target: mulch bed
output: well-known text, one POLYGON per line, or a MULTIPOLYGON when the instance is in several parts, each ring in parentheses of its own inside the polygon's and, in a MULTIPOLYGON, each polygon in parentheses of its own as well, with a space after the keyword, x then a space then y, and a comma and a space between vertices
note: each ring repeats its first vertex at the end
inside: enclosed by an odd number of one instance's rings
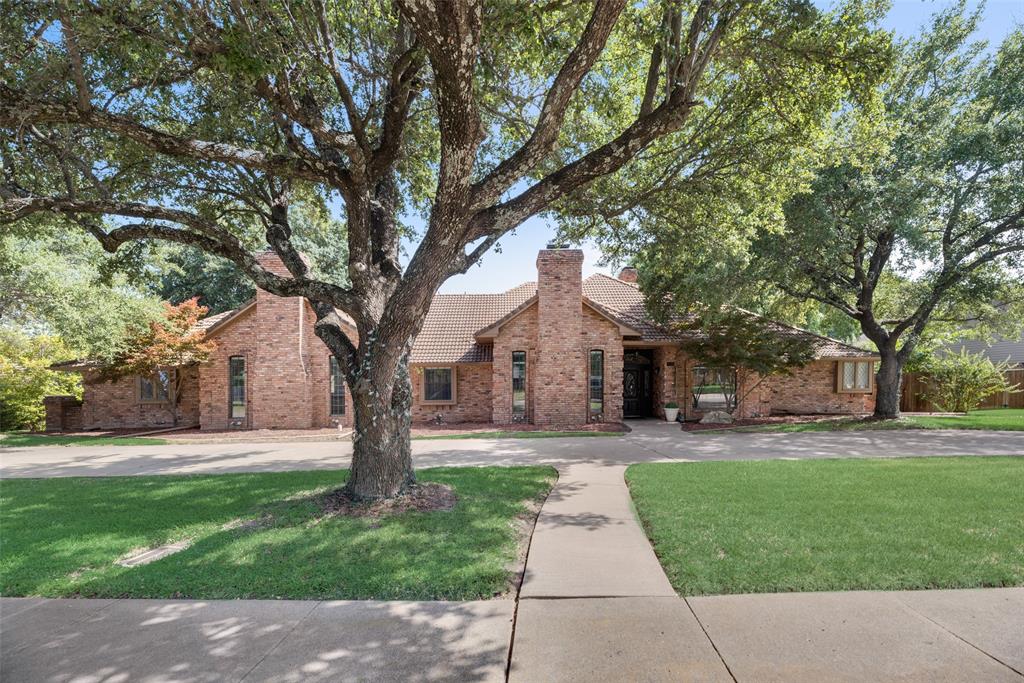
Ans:
POLYGON ((352 499, 344 489, 339 489, 326 494, 321 501, 322 509, 330 515, 377 518, 401 514, 405 512, 414 511, 420 512, 445 511, 453 509, 459 499, 452 488, 446 485, 437 483, 412 484, 407 492, 394 498, 380 501, 359 501, 352 499))
POLYGON ((696 421, 682 423, 682 430, 689 432, 693 431, 724 430, 739 427, 784 424, 798 424, 848 419, 850 415, 781 415, 758 418, 738 418, 728 424, 702 424, 696 421))

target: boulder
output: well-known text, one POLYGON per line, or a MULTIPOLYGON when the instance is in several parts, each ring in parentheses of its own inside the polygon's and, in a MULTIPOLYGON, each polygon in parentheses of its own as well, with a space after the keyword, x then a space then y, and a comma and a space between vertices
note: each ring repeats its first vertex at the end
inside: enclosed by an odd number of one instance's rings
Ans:
POLYGON ((727 412, 721 411, 711 411, 704 414, 700 420, 700 424, 731 424, 734 420, 733 416, 727 412))

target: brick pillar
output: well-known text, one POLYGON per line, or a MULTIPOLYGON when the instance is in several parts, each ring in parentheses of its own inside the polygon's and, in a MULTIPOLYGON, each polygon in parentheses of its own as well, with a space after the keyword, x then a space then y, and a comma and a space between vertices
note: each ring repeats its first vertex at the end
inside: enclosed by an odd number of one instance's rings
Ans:
MULTIPOLYGON (((247 379, 251 387, 252 429, 275 428, 294 429, 309 428, 313 425, 312 398, 311 393, 313 381, 310 362, 310 340, 307 333, 310 312, 303 297, 280 297, 257 288, 255 353, 248 358, 247 379)), ((264 268, 279 275, 290 276, 284 264, 273 251, 265 251, 258 258, 264 268)))
POLYGON ((534 394, 534 422, 540 425, 572 425, 587 422, 586 389, 586 368, 582 350, 582 251, 574 249, 547 249, 539 252, 537 260, 538 276, 538 339, 534 394))

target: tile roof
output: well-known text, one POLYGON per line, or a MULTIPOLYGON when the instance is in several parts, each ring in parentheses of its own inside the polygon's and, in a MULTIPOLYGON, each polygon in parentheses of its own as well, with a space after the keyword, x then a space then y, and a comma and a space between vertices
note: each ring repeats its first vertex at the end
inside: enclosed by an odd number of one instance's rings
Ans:
POLYGON ((461 363, 490 362, 492 358, 492 345, 477 343, 475 333, 499 320, 535 295, 536 283, 528 282, 505 292, 496 294, 439 294, 434 297, 422 328, 414 343, 410 360, 414 363, 461 363))
MULTIPOLYGON (((477 342, 475 334, 493 325, 529 302, 536 295, 536 282, 527 282, 501 294, 441 294, 435 295, 422 329, 415 341, 411 355, 412 363, 458 363, 491 362, 493 349, 491 344, 477 342)), ((654 323, 647 314, 642 294, 636 285, 602 274, 595 274, 585 279, 582 284, 583 296, 601 310, 641 334, 640 340, 653 343, 679 341, 680 335, 654 323)), ((875 353, 773 321, 770 325, 780 334, 806 337, 814 345, 818 358, 859 357, 877 357, 875 353)))

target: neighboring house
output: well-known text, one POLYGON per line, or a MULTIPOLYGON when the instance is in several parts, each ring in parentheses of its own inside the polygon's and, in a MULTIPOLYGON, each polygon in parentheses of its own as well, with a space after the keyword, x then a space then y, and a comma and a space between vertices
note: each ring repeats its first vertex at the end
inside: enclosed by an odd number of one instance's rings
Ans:
MULTIPOLYGON (((663 416, 665 402, 676 402, 687 419, 717 407, 718 385, 730 373, 701 367, 679 350, 679 335, 654 323, 647 314, 633 269, 625 269, 618 279, 599 274, 582 279, 583 253, 573 249, 546 249, 537 254, 537 279, 499 294, 437 294, 411 352, 415 421, 521 423, 569 427, 590 422, 616 422, 626 417, 663 416)), ((209 362, 179 370, 187 373, 179 408, 180 424, 198 424, 202 429, 303 428, 350 424, 351 400, 334 360, 313 331, 314 315, 301 298, 281 298, 260 290, 254 300, 241 308, 207 318, 201 323, 218 346, 209 362)), ((779 324, 779 333, 806 337, 814 346, 817 359, 788 376, 740 379, 738 415, 753 416, 775 413, 865 413, 874 410, 873 365, 878 355, 843 343, 779 324)), ((166 377, 124 379, 110 384, 91 381, 88 368, 79 364, 64 367, 83 372, 86 381, 82 405, 58 396, 48 399, 47 429, 159 427, 172 423, 166 377)), ((265 267, 284 275, 284 265, 268 252, 260 258, 265 267)))
POLYGON ((982 353, 994 363, 1008 363, 1011 367, 1024 368, 1024 337, 1015 340, 1001 337, 997 337, 990 342, 985 340, 969 339, 959 341, 948 345, 943 348, 943 352, 958 353, 965 351, 971 354, 982 353))

